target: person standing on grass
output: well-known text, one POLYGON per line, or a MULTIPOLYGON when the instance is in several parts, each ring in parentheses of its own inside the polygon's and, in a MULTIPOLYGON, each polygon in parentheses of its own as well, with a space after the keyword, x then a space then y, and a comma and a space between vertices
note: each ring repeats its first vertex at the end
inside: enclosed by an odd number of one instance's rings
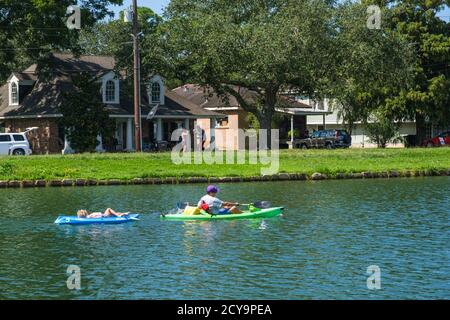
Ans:
POLYGON ((183 152, 187 152, 188 150, 189 138, 189 133, 187 129, 183 126, 182 127, 181 137, 182 141, 182 150, 183 152))

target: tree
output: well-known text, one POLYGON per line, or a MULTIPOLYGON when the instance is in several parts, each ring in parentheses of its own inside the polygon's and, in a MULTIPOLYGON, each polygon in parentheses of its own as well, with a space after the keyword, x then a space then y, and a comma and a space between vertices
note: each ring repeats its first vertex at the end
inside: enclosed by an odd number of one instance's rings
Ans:
MULTIPOLYGON (((331 8, 329 1, 317 0, 294 1, 290 0, 244 0, 237 2, 231 2, 227 0, 172 0, 165 14, 166 22, 160 27, 159 47, 163 49, 166 56, 160 64, 164 66, 167 73, 185 82, 190 82, 212 87, 216 93, 223 97, 230 95, 236 98, 242 107, 256 116, 262 129, 270 129, 276 107, 283 106, 280 94, 291 89, 297 92, 314 94, 331 63, 330 41, 332 32, 330 28, 331 8), (241 88, 247 88, 255 94, 249 99, 241 88)), ((148 61, 152 60, 152 52, 145 52, 148 61)))
POLYGON ((47 54, 52 51, 60 51, 69 50, 75 53, 81 52, 77 42, 79 30, 69 30, 66 25, 66 10, 69 5, 79 4, 81 8, 81 16, 82 28, 92 25, 112 13, 108 8, 112 4, 121 5, 123 0, 91 0, 87 1, 65 0, 54 1, 38 0, 0 0, 0 42, 2 43, 0 53, 0 82, 4 81, 12 71, 37 63, 44 68, 47 54))
POLYGON ((63 116, 60 120, 60 124, 65 128, 65 133, 71 143, 72 148, 78 152, 92 152, 99 143, 96 136, 101 135, 106 140, 113 135, 114 129, 114 125, 105 106, 102 102, 100 96, 100 85, 97 80, 87 73, 80 73, 72 76, 73 86, 73 90, 66 90, 63 92, 64 102, 60 107, 60 111, 63 116))
POLYGON ((416 141, 420 142, 424 139, 426 130, 426 119, 431 123, 442 125, 450 125, 450 23, 445 21, 438 17, 438 13, 446 6, 450 5, 449 0, 404 0, 402 1, 380 1, 379 5, 390 6, 393 14, 387 18, 391 29, 406 37, 410 45, 411 50, 416 56, 418 60, 414 67, 414 83, 409 89, 400 91, 397 96, 389 101, 389 108, 392 114, 398 119, 406 117, 416 120, 417 136, 416 141))
MULTIPOLYGON (((116 57, 116 69, 132 74, 133 70, 133 59, 130 58, 133 52, 132 39, 132 23, 124 22, 124 14, 122 10, 119 15, 119 19, 106 22, 102 21, 98 22, 90 28, 85 28, 80 35, 79 44, 84 54, 101 55, 107 55, 116 57)), ((141 32, 140 40, 141 42, 141 51, 147 50, 146 45, 152 42, 144 40, 150 38, 155 33, 158 26, 162 21, 162 18, 147 7, 138 7, 138 19, 141 32)), ((149 72, 148 67, 152 68, 152 64, 144 61, 141 65, 142 69, 141 72, 145 77, 149 72)))
MULTIPOLYGON (((335 14, 337 34, 335 38, 336 51, 336 67, 330 75, 329 96, 336 102, 334 106, 337 110, 346 127, 347 131, 351 134, 355 123, 360 121, 365 122, 373 112, 381 113, 381 109, 386 110, 387 99, 396 95, 402 90, 406 90, 410 84, 413 74, 414 57, 406 40, 402 36, 388 28, 386 24, 382 24, 380 29, 372 29, 367 26, 368 15, 367 11, 368 5, 350 2, 345 2, 338 6, 335 14)), ((383 18, 391 13, 387 8, 380 14, 383 18)))

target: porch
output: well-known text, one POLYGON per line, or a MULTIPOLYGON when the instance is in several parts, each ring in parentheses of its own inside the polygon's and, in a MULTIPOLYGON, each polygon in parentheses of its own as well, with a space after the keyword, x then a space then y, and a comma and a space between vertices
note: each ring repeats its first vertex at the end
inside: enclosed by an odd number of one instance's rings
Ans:
MULTIPOLYGON (((196 119, 192 118, 172 118, 168 119, 160 118, 151 119, 151 120, 141 117, 141 134, 142 148, 144 152, 154 151, 158 151, 158 148, 167 149, 178 142, 171 142, 171 136, 174 131, 183 127, 190 132, 192 131, 196 124, 196 119)), ((116 119, 116 127, 114 139, 114 145, 106 148, 106 151, 113 152, 130 152, 135 151, 135 141, 134 136, 135 134, 134 119, 130 117, 125 119, 116 119)))
POLYGON ((307 116, 322 116, 323 122, 323 129, 326 129, 326 116, 332 113, 332 112, 325 110, 320 110, 309 108, 277 108, 276 111, 286 116, 287 116, 288 121, 283 121, 280 125, 280 140, 283 140, 290 150, 295 147, 295 143, 294 143, 296 139, 303 139, 309 137, 309 132, 307 128, 307 116))

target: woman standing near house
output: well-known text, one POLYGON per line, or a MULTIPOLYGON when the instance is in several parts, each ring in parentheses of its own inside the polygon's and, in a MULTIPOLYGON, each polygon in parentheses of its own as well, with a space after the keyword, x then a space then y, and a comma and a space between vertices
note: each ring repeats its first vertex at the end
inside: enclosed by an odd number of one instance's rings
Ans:
POLYGON ((187 152, 188 150, 188 143, 190 146, 189 139, 189 133, 183 125, 182 127, 182 131, 181 135, 182 143, 182 148, 183 152, 187 152))

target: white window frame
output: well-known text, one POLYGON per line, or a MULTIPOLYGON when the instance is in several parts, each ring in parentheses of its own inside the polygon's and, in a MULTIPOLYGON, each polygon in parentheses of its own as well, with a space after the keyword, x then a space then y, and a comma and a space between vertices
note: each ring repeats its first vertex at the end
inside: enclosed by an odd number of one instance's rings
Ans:
POLYGON ((150 81, 147 87, 147 92, 148 98, 150 103, 164 105, 165 103, 165 88, 163 79, 158 75, 155 75, 150 81), (160 88, 159 101, 153 100, 153 84, 155 84, 155 83, 159 84, 160 88))
POLYGON ((20 97, 19 94, 19 85, 18 81, 10 81, 9 86, 9 105, 10 105, 14 106, 19 105, 20 100, 19 102, 20 97), (15 103, 13 100, 13 85, 15 85, 17 89, 17 100, 15 103))
POLYGON ((102 97, 103 103, 108 104, 119 104, 120 102, 120 89, 119 85, 120 85, 119 79, 115 76, 115 73, 111 71, 102 77, 102 97), (114 84, 114 90, 115 88, 114 96, 114 100, 107 100, 106 91, 107 87, 107 83, 111 80, 114 84))
POLYGON ((116 95, 115 93, 116 89, 115 82, 112 80, 107 80, 105 83, 105 102, 110 103, 114 103, 116 100, 116 95), (111 85, 113 91, 111 96, 110 94, 109 90, 112 89, 107 86, 111 85))
POLYGON ((152 82, 151 85, 151 90, 150 88, 151 94, 151 103, 160 103, 161 101, 161 89, 162 91, 161 85, 157 82, 152 82), (157 87, 158 92, 156 100, 155 97, 155 92, 153 92, 157 89, 154 87, 157 87))

